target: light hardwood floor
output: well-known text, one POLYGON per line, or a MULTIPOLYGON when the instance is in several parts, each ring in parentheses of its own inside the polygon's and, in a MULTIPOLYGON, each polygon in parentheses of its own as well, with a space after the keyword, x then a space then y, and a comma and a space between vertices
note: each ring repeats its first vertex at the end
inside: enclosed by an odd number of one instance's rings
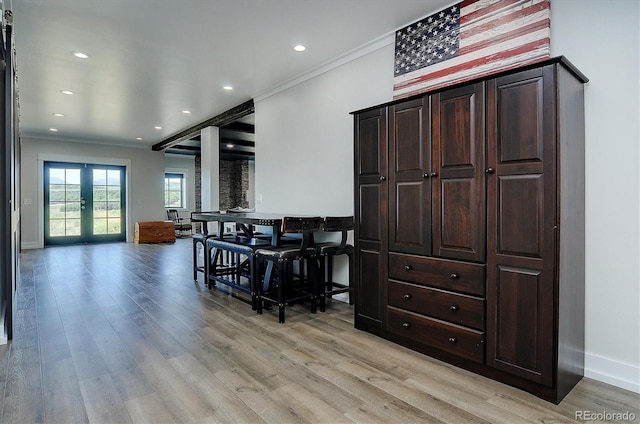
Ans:
POLYGON ((349 305, 334 300, 324 313, 312 314, 301 304, 287 310, 287 323, 278 324, 275 310, 256 316, 247 304, 220 290, 209 290, 192 280, 190 239, 182 239, 173 244, 150 245, 118 244, 60 247, 26 251, 21 254, 21 286, 18 299, 15 340, 8 346, 0 346, 2 423, 156 423, 167 422, 288 423, 528 423, 575 422, 576 411, 633 413, 638 421, 639 395, 586 378, 557 406, 510 387, 448 365, 353 328, 353 310, 349 305))

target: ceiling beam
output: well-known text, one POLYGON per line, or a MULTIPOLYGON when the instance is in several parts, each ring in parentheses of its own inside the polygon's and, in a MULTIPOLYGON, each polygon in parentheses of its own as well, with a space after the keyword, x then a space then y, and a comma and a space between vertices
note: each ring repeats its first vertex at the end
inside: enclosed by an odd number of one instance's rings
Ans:
POLYGON ((175 145, 170 147, 172 149, 185 150, 189 151, 200 152, 200 147, 198 146, 189 146, 179 145, 175 145))
POLYGON ((254 113, 255 109, 253 99, 246 102, 205 121, 188 128, 161 141, 152 146, 152 150, 156 151, 160 151, 176 145, 182 141, 190 138, 197 132, 207 127, 214 126, 221 127, 229 124, 243 117, 254 113))
POLYGON ((226 125, 220 129, 224 130, 254 134, 255 134, 255 125, 238 122, 233 122, 233 123, 226 125))
POLYGON ((234 139, 221 138, 220 141, 220 145, 222 146, 226 146, 226 144, 232 144, 240 146, 251 147, 255 147, 255 142, 251 141, 236 140, 234 139))

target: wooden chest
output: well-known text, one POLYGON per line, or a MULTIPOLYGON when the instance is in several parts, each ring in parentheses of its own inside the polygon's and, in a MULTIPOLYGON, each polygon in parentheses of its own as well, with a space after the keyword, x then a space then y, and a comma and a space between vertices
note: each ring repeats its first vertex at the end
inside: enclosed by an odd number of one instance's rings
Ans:
POLYGON ((152 243, 171 242, 175 242, 175 229, 173 221, 143 221, 135 223, 135 228, 134 243, 152 243))

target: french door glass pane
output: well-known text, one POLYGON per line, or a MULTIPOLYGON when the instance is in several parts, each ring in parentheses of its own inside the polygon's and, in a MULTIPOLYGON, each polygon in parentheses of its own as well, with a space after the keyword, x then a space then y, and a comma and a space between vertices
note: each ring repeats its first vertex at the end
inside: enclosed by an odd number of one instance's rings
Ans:
POLYGON ((110 186, 115 186, 120 187, 120 171, 118 170, 107 170, 107 184, 110 186))
POLYGON ((49 232, 50 237, 59 237, 80 235, 80 210, 81 206, 80 185, 80 169, 49 169, 49 193, 50 197, 49 208, 49 232))
POLYGON ((121 233, 121 203, 120 170, 93 169, 93 234, 117 234, 121 233))
POLYGON ((66 219, 65 221, 66 229, 65 227, 66 236, 80 236, 81 234, 81 221, 78 217, 78 219, 66 219))

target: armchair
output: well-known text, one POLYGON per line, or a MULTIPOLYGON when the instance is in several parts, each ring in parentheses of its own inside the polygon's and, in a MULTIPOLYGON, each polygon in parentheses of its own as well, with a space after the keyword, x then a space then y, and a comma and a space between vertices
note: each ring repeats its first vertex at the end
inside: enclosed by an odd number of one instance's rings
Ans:
POLYGON ((168 220, 174 221, 174 226, 176 237, 181 237, 186 234, 183 233, 187 232, 190 236, 193 228, 189 218, 183 218, 179 217, 178 211, 175 209, 167 209, 167 216, 168 220))

